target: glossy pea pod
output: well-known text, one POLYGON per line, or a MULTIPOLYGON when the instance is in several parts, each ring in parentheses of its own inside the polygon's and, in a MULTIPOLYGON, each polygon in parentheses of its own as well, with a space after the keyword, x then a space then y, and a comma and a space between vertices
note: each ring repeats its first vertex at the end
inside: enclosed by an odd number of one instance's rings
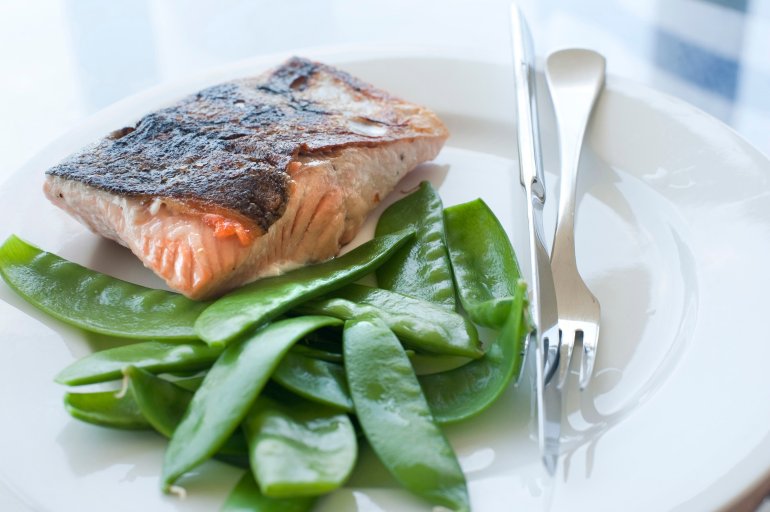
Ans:
POLYGON ((383 289, 355 284, 349 284, 317 299, 307 301, 294 308, 299 312, 306 314, 320 314, 332 316, 346 320, 373 314, 381 318, 396 335, 406 344, 414 349, 438 354, 477 358, 483 355, 476 329, 471 322, 455 312, 426 301, 383 289))
MULTIPOLYGON (((131 393, 112 391, 98 391, 94 392, 66 392, 64 398, 65 409, 73 417, 81 421, 95 425, 118 429, 137 430, 151 429, 154 427, 147 419, 131 393)), ((199 386, 202 377, 195 376, 174 379, 173 384, 186 390, 193 391, 199 386)), ((173 404, 183 401, 175 397, 169 402, 173 404)), ((157 381, 168 382, 163 379, 153 376, 157 381)))
POLYGON ((251 466, 262 493, 266 496, 284 498, 300 496, 313 496, 327 493, 342 486, 350 474, 356 461, 357 449, 356 435, 350 418, 343 412, 295 397, 285 397, 281 402, 265 396, 259 396, 243 422, 243 428, 248 442, 251 466))
POLYGON ((423 181, 417 190, 388 207, 379 218, 375 233, 377 237, 406 228, 415 230, 415 237, 398 250, 388 261, 376 270, 378 285, 382 288, 421 299, 444 306, 451 310, 455 310, 455 292, 449 258, 444 239, 443 210, 441 199, 429 182, 423 181))
POLYGON ((230 493, 220 512, 310 512, 317 498, 313 497, 271 498, 262 494, 251 472, 246 472, 230 493))
POLYGON ((138 367, 128 366, 123 371, 127 387, 124 399, 133 400, 146 419, 156 431, 165 437, 171 437, 182 418, 195 392, 183 388, 173 383, 152 374, 138 367))
POLYGON ((208 307, 209 303, 193 301, 179 294, 144 287, 130 283, 93 271, 35 247, 15 236, 10 236, 0 248, 0 274, 10 287, 31 304, 59 320, 88 331, 114 336, 136 339, 175 340, 192 340, 197 338, 194 326, 197 317, 208 307))
POLYGON ((66 411, 73 417, 81 421, 100 426, 117 429, 136 430, 145 430, 153 428, 142 413, 135 400, 122 398, 114 391, 100 391, 88 393, 65 393, 64 402, 66 411))
POLYGON ((465 479, 452 448, 435 422, 410 363, 399 340, 377 316, 346 321, 343 337, 345 365, 350 391, 361 426, 367 439, 378 457, 398 481, 409 490, 433 503, 455 510, 469 510, 469 499, 465 479))
POLYGON ((207 368, 216 360, 223 350, 221 347, 211 347, 200 342, 179 343, 151 341, 122 346, 97 352, 78 360, 62 370, 54 379, 58 383, 73 386, 103 382, 121 378, 123 369, 129 366, 135 366, 154 373, 199 370, 207 368))
POLYGON ((251 328, 259 326, 275 318, 301 302, 321 295, 358 279, 372 272, 413 236, 412 231, 402 231, 393 234, 375 238, 344 255, 321 264, 304 267, 282 275, 257 281, 228 294, 213 303, 196 320, 196 331, 201 339, 214 346, 226 345, 251 328))
POLYGON ((446 232, 446 240, 456 285, 461 304, 472 320, 477 324, 500 329, 507 320, 511 302, 521 275, 520 269, 508 236, 499 221, 489 207, 480 198, 472 201, 447 208, 444 213, 446 232))
POLYGON ((340 325, 341 321, 335 318, 318 316, 306 316, 277 321, 264 327, 253 334, 226 348, 208 372, 201 386, 196 392, 180 424, 173 433, 165 455, 162 474, 162 485, 164 490, 171 490, 175 481, 185 473, 213 455, 238 427, 279 362, 294 343, 310 332, 323 327, 340 325))
POLYGON ((348 412, 353 412, 353 405, 348 388, 344 369, 342 365, 327 361, 304 356, 289 352, 282 360, 272 375, 272 379, 286 389, 300 396, 312 401, 348 412))

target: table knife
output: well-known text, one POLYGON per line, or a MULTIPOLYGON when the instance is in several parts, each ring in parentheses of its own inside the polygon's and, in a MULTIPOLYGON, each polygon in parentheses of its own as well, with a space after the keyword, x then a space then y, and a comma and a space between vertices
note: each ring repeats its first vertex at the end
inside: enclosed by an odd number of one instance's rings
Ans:
POLYGON ((525 19, 515 3, 511 8, 511 28, 516 96, 516 122, 518 145, 518 158, 521 185, 525 188, 529 231, 529 253, 531 265, 531 319, 535 327, 528 341, 528 352, 534 351, 534 370, 538 424, 538 442, 543 462, 550 475, 555 474, 558 459, 561 424, 561 394, 556 385, 551 379, 558 364, 559 338, 557 305, 549 255, 545 242, 543 223, 543 209, 546 199, 546 194, 539 136, 535 83, 536 76, 532 38, 525 19))

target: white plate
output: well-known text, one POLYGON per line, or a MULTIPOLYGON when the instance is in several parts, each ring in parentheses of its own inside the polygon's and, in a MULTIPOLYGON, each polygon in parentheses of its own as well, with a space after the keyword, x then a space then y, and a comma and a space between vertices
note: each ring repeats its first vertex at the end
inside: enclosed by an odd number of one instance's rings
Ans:
MULTIPOLYGON (((446 429, 467 475, 474 509, 479 511, 536 510, 705 510, 727 505, 767 475, 770 462, 770 388, 765 376, 770 353, 764 322, 770 278, 766 263, 770 248, 770 163, 725 126, 682 102, 619 80, 610 78, 589 132, 580 183, 577 231, 579 266, 602 305, 603 324, 595 375, 590 388, 580 395, 573 374, 567 399, 561 462, 556 479, 546 478, 536 453, 528 385, 511 390, 489 411, 472 421, 446 429)), ((157 487, 164 442, 152 434, 111 431, 70 420, 61 404, 64 389, 51 381, 61 368, 92 349, 88 338, 37 313, 0 284, 0 411, 0 489, 37 511, 174 510, 205 511, 219 506, 239 472, 212 461, 185 482, 190 494, 185 502, 161 494, 157 487)), ((512 82, 508 65, 475 58, 454 58, 445 52, 359 51, 304 52, 332 63, 397 94, 436 109, 454 134, 436 162, 408 178, 402 190, 423 176, 435 181, 447 205, 481 196, 493 207, 510 231, 519 254, 526 255, 522 200, 513 163, 512 82)), ((45 201, 40 190, 44 170, 64 156, 113 129, 206 84, 258 72, 283 56, 250 61, 180 84, 158 88, 122 102, 101 113, 46 150, 5 183, 0 193, 1 237, 14 232, 40 246, 91 267, 156 287, 160 283, 124 250, 99 239, 45 201)), ((318 511, 429 510, 427 506, 394 487, 368 453, 349 487, 319 502, 318 511)), ((553 128, 546 101, 542 101, 546 167, 554 169, 553 128)))

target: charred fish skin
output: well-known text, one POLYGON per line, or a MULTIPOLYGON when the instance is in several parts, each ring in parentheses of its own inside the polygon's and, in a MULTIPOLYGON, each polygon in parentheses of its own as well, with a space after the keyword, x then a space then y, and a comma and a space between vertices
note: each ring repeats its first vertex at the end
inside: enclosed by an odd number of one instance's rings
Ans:
POLYGON ((47 197, 96 232, 127 246, 172 288, 194 298, 210 297, 245 282, 334 256, 356 233, 366 215, 412 167, 435 157, 449 134, 437 116, 427 109, 399 99, 331 66, 295 57, 263 75, 215 85, 141 118, 135 125, 119 129, 47 171, 45 190, 47 197))
POLYGON ((299 155, 401 139, 420 134, 405 119, 389 109, 376 107, 377 103, 392 100, 389 95, 330 66, 295 57, 262 79, 248 79, 209 87, 173 106, 146 115, 133 127, 122 128, 88 150, 76 154, 49 170, 47 174, 75 180, 110 193, 134 197, 164 197, 206 206, 211 205, 241 214, 265 231, 282 215, 286 204, 290 177, 286 170, 289 163, 299 155), (374 107, 352 115, 318 99, 312 84, 318 75, 324 75, 323 79, 343 83, 353 96, 360 96, 374 107), (375 137, 365 134, 365 127, 370 124, 381 128, 375 137))

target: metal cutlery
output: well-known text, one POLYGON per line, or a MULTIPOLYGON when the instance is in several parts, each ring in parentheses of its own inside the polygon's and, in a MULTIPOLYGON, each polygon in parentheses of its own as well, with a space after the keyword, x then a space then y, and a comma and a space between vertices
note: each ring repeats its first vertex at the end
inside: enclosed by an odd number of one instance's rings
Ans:
POLYGON ((523 16, 516 5, 511 5, 511 27, 516 93, 516 116, 520 178, 526 194, 529 232, 531 271, 531 315, 535 328, 529 339, 528 348, 535 351, 535 381, 538 418, 538 438, 540 451, 545 467, 551 475, 555 474, 558 457, 561 426, 561 393, 554 382, 549 382, 558 363, 558 345, 559 341, 557 304, 549 255, 546 248, 542 217, 546 197, 539 136, 535 87, 535 70, 531 35, 523 16))
POLYGON ((585 130, 597 99, 603 88, 605 80, 605 59, 597 53, 589 50, 570 49, 556 52, 549 56, 546 63, 546 76, 555 112, 561 164, 560 174, 561 178, 557 224, 551 256, 551 266, 559 309, 558 314, 558 323, 560 334, 560 347, 558 387, 562 388, 567 378, 576 338, 582 338, 582 353, 579 380, 581 390, 585 388, 590 380, 595 360, 600 326, 600 304, 585 284, 577 268, 574 233, 577 174, 585 130))

